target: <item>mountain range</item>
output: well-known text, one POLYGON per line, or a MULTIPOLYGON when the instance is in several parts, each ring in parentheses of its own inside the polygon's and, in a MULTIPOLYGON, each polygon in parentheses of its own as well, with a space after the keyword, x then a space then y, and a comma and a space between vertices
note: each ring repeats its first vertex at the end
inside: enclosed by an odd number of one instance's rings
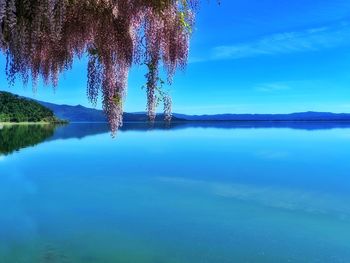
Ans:
MULTIPOLYGON (((271 121, 275 122, 282 121, 350 121, 350 113, 344 113, 318 112, 308 111, 310 112, 305 112, 286 114, 226 114, 204 115, 190 115, 174 113, 173 116, 173 121, 205 121, 203 122, 212 121, 271 121)), ((106 118, 102 110, 89 108, 79 105, 75 106, 67 105, 59 105, 47 102, 37 101, 42 105, 52 110, 57 117, 72 122, 106 122, 106 118)), ((143 112, 136 113, 124 113, 124 122, 142 122, 147 121, 147 115, 143 112)), ((157 121, 161 121, 164 119, 162 114, 158 114, 156 120, 157 121)))
MULTIPOLYGON (((46 107, 52 110, 57 117, 61 119, 70 121, 71 122, 107 122, 106 116, 102 110, 95 109, 86 107, 79 105, 75 106, 67 105, 59 105, 47 102, 37 101, 37 102, 46 107)), ((123 113, 123 120, 126 122, 144 122, 148 121, 148 117, 147 117, 146 113, 123 113)), ((165 117, 161 114, 156 116, 156 121, 163 121, 165 117)), ((179 121, 181 120, 174 115, 173 121, 179 121)))
MULTIPOLYGON (((174 113, 173 116, 173 122, 243 122, 300 122, 304 121, 315 122, 331 122, 350 122, 350 113, 313 112, 312 110, 308 112, 304 112, 287 114, 225 114, 203 115, 190 115, 174 113)), ((79 105, 75 106, 67 105, 62 105, 30 99, 6 92, 0 92, 0 95, 9 97, 21 102, 22 104, 27 101, 31 105, 36 105, 47 108, 48 112, 52 112, 57 118, 71 122, 99 122, 103 123, 108 122, 102 110, 89 108, 79 105)), ((145 112, 138 112, 134 113, 124 113, 124 122, 147 122, 148 118, 145 112)), ((162 114, 158 114, 156 118, 156 122, 163 122, 164 117, 162 114)), ((5 100, 3 106, 12 109, 9 105, 9 102, 5 100)), ((23 111, 22 106, 19 108, 23 111)), ((5 113, 0 111, 0 114, 5 113)), ((30 112, 34 112, 31 109, 30 112)))

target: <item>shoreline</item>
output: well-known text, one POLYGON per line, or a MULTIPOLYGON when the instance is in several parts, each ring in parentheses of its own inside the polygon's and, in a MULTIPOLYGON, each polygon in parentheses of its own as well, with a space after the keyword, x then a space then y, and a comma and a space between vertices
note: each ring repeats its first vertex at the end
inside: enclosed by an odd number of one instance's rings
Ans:
POLYGON ((63 124, 67 124, 70 122, 0 122, 0 126, 17 125, 48 125, 52 124, 56 125, 63 124))

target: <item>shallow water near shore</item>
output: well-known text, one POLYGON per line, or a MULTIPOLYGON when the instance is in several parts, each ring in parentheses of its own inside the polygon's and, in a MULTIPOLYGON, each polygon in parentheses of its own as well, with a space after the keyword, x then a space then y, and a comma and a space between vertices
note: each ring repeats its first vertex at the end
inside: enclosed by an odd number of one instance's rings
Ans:
POLYGON ((58 127, 32 125, 0 128, 0 262, 9 263, 67 262, 86 263, 144 262, 151 263, 182 263, 207 262, 211 263, 254 262, 350 262, 350 128, 346 125, 315 124, 267 125, 197 123, 193 124, 149 127, 143 124, 127 124, 118 134, 116 139, 112 139, 105 124, 72 124, 58 127))

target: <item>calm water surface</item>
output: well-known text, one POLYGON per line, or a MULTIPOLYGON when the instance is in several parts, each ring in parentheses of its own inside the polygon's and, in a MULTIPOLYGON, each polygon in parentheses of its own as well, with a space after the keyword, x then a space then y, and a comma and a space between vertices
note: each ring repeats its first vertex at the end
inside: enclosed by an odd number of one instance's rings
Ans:
POLYGON ((327 125, 308 126, 295 124, 284 127, 265 127, 261 125, 190 125, 175 126, 169 129, 149 129, 140 125, 127 125, 118 135, 116 139, 112 139, 104 124, 72 124, 64 127, 38 126, 23 126, 1 127, 0 135, 0 263, 7 263, 76 263, 115 263, 119 262, 142 263, 173 263, 308 262, 350 262, 350 128, 327 125))

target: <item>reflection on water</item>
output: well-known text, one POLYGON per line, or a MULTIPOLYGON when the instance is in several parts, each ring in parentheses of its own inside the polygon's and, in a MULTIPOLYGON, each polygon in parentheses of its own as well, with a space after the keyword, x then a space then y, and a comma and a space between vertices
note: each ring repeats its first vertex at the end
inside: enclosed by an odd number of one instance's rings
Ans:
POLYGON ((0 154, 7 155, 26 147, 33 146, 42 142, 54 134, 55 126, 53 125, 4 125, 0 130, 0 154))
MULTIPOLYGON (((0 126, 0 154, 7 155, 24 148, 38 144, 47 140, 52 141, 52 140, 77 138, 81 139, 88 136, 106 133, 110 131, 107 123, 72 123, 68 125, 8 125, 0 126)), ((285 128, 305 130, 322 130, 340 128, 350 128, 350 122, 290 122, 286 121, 280 122, 269 122, 265 121, 257 122, 248 121, 236 122, 174 122, 169 125, 162 122, 157 122, 152 124, 141 122, 126 122, 120 130, 123 131, 141 131, 164 130, 203 128, 228 129, 248 129, 285 128)))
POLYGON ((157 123, 151 130, 148 124, 136 123, 126 123, 116 139, 112 139, 106 124, 72 124, 57 128, 41 127, 3 128, 0 132, 2 156, 0 162, 0 263, 17 263, 101 263, 129 262, 136 263, 191 263, 195 262, 222 263, 318 262, 325 263, 350 263, 350 179, 349 175, 350 129, 344 124, 285 124, 274 127, 259 123, 175 123, 169 128, 157 123), (9 153, 32 144, 36 146, 23 148, 16 154, 9 153))

